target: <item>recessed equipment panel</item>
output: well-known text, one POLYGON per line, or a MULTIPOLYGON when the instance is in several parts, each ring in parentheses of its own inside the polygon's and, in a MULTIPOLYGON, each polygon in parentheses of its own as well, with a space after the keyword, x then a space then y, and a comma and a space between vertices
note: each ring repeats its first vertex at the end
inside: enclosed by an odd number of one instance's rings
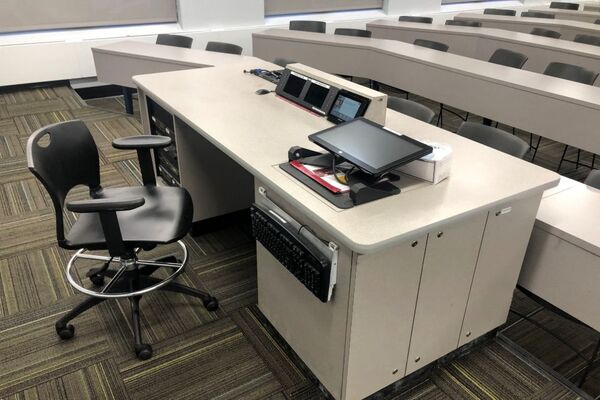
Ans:
POLYGON ((285 70, 282 75, 281 79, 276 89, 277 94, 302 106, 325 116, 329 111, 337 94, 337 88, 333 87, 326 83, 321 82, 312 78, 290 70, 285 70))

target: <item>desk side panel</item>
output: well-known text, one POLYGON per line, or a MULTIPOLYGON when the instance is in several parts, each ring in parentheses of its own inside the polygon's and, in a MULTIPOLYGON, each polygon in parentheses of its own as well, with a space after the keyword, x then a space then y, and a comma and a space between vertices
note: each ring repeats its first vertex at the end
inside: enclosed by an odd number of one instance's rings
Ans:
POLYGON ((345 381, 345 399, 361 399, 402 378, 405 374, 411 331, 427 237, 423 236, 400 244, 384 251, 367 255, 358 255, 352 300, 349 344, 347 354, 347 377, 345 381))
MULTIPOLYGON (((333 298, 329 303, 323 303, 304 286, 269 253, 261 244, 257 242, 257 258, 258 304, 259 308, 273 326, 325 387, 337 399, 342 399, 342 388, 347 330, 350 288, 353 271, 352 251, 340 247, 337 271, 337 281, 333 298)), ((267 194, 273 202, 299 222, 306 225, 324 240, 335 240, 274 193, 267 188, 267 194)))
POLYGON ((600 331, 600 314, 597 309, 600 303, 600 293, 598 289, 598 282, 600 282, 600 257, 589 252, 535 226, 528 248, 523 266, 519 279, 519 284, 531 292, 578 319, 596 330, 600 331))
POLYGON ((505 323, 507 318, 514 291, 521 268, 541 198, 542 192, 529 197, 511 202, 490 210, 472 284, 459 342, 459 346, 466 344, 505 323))

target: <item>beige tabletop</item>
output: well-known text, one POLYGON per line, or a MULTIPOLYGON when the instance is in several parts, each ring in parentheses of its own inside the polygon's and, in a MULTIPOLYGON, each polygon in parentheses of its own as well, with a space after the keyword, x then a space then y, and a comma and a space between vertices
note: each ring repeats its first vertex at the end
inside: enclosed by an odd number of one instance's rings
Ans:
POLYGON ((541 27, 561 32, 562 36, 561 39, 569 40, 573 40, 575 35, 580 33, 592 35, 600 35, 600 25, 587 22, 555 19, 522 17, 518 16, 510 16, 494 15, 474 13, 460 13, 453 18, 456 20, 470 20, 482 22, 484 27, 498 28, 502 29, 525 32, 530 32, 533 27, 541 27))
POLYGON ((296 207, 351 249, 360 253, 371 253, 424 233, 450 222, 514 199, 535 195, 555 185, 559 178, 557 174, 468 140, 446 131, 395 112, 388 110, 387 126, 417 139, 450 144, 454 150, 451 178, 437 185, 431 185, 423 182, 412 186, 398 195, 342 211, 336 208, 276 166, 286 161, 288 148, 295 145, 318 149, 307 139, 308 135, 331 126, 326 119, 291 105, 273 94, 258 96, 255 91, 261 88, 273 89, 274 85, 260 78, 243 73, 242 69, 259 68, 274 69, 275 65, 256 59, 248 59, 246 63, 236 66, 196 69, 133 77, 136 84, 149 96, 176 115, 262 182, 296 207))
POLYGON ((92 51, 96 53, 130 57, 139 59, 156 61, 192 67, 202 67, 223 65, 235 63, 242 63, 248 58, 245 56, 206 51, 197 49, 190 49, 128 40, 109 44, 102 46, 93 47, 92 51))
POLYGON ((596 19, 600 19, 600 12, 598 11, 587 10, 582 11, 578 10, 569 10, 550 8, 532 8, 527 11, 550 13, 549 14, 554 14, 556 19, 564 20, 579 21, 585 22, 594 23, 596 19))
MULTIPOLYGON (((449 36, 463 36, 488 39, 496 41, 513 43, 529 47, 535 47, 578 56, 600 60, 600 47, 563 40, 557 40, 555 39, 527 33, 494 28, 461 26, 415 23, 383 19, 368 22, 367 29, 375 29, 383 31, 389 31, 389 36, 375 36, 381 38, 393 39, 393 32, 407 30, 418 32, 431 33, 437 33, 449 36)), ((472 53, 476 51, 478 44, 470 45, 472 53)), ((454 52, 451 47, 448 52, 454 52)))
POLYGON ((538 212, 536 226, 600 257, 600 190, 593 188, 581 183, 570 180, 563 182, 564 177, 558 187, 563 190, 550 189, 550 195, 544 196, 538 212))

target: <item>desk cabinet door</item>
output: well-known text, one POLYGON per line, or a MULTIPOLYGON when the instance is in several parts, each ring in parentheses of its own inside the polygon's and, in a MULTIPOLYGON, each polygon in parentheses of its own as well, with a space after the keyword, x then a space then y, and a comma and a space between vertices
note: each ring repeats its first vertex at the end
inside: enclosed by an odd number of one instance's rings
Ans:
POLYGON ((536 195, 530 198, 506 204, 490 211, 487 222, 464 321, 459 344, 461 346, 505 323, 523 261, 525 253, 540 202, 540 195, 536 195))
POLYGON ((452 224, 437 231, 429 233, 419 290, 406 373, 411 373, 457 348, 461 327, 486 220, 487 213, 480 213, 467 220, 452 224))

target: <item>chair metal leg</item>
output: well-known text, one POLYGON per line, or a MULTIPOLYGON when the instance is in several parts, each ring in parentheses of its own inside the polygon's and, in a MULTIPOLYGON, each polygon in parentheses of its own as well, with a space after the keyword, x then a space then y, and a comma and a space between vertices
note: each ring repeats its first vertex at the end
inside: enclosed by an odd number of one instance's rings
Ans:
POLYGON ((581 151, 579 148, 577 151, 576 165, 576 169, 578 169, 580 165, 580 161, 581 151))
MULTIPOLYGON (((175 282, 171 282, 157 290, 187 295, 201 299, 205 308, 209 311, 214 311, 218 309, 218 300, 205 291, 193 288, 175 282)), ((144 275, 140 275, 140 283, 143 285, 155 285, 160 279, 144 275)))
POLYGON ((443 128, 443 104, 440 104, 439 112, 438 114, 438 118, 436 126, 443 128))
POLYGON ((132 325, 134 337, 134 348, 137 358, 141 360, 147 360, 152 357, 152 347, 148 344, 142 342, 141 332, 140 315, 139 302, 142 296, 137 296, 129 298, 131 308, 132 320, 132 325))
POLYGON ((127 114, 134 114, 133 109, 133 101, 132 92, 131 88, 123 87, 123 95, 125 110, 127 114))
POLYGON ((55 327, 56 331, 60 338, 64 340, 71 339, 74 335, 75 330, 74 326, 67 323, 83 313, 93 307, 108 299, 95 297, 90 297, 85 300, 77 305, 60 319, 56 322, 55 327))
POLYGON ((560 170, 566 155, 568 147, 570 146, 566 145, 565 145, 563 153, 557 169, 557 172, 560 172, 560 170))
POLYGON ((542 138, 541 135, 538 139, 537 145, 534 148, 534 152, 531 161, 533 163, 537 154, 538 150, 539 149, 542 138))

